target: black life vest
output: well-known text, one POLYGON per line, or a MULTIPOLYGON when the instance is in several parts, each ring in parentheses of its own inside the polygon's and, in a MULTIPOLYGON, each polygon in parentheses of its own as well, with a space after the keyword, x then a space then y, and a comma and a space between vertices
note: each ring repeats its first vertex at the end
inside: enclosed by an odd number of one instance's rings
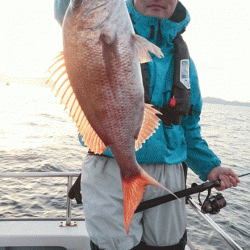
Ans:
MULTIPOLYGON (((163 105, 163 107, 154 107, 157 109, 163 114, 159 115, 164 125, 168 126, 175 125, 180 125, 182 121, 183 116, 192 115, 191 95, 190 74, 190 58, 188 48, 185 42, 182 37, 183 30, 173 41, 174 47, 174 74, 173 81, 171 98, 169 103, 163 105)), ((149 77, 146 72, 148 65, 146 63, 141 65, 142 75, 144 88, 145 98, 145 103, 150 103, 151 100, 149 92, 149 77)))

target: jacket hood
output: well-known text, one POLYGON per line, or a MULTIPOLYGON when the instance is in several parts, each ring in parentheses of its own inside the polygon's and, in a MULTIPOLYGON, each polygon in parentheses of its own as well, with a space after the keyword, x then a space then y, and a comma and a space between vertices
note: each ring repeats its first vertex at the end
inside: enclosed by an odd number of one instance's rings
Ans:
POLYGON ((126 0, 128 11, 130 14, 134 28, 136 33, 146 38, 153 43, 159 46, 166 44, 170 46, 173 40, 177 35, 179 33, 183 31, 186 27, 190 21, 190 17, 188 12, 184 6, 179 1, 176 8, 174 14, 169 18, 171 19, 161 18, 155 17, 145 16, 139 13, 134 6, 133 0, 126 0))

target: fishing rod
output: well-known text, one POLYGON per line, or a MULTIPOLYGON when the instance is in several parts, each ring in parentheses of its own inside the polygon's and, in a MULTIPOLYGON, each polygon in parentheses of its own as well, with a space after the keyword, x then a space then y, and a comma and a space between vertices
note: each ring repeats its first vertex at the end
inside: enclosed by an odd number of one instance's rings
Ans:
MULTIPOLYGON (((206 190, 208 190, 208 195, 203 205, 204 209, 209 209, 211 208, 207 205, 211 205, 211 203, 221 204, 221 207, 218 207, 218 210, 211 211, 210 213, 215 213, 219 212, 220 208, 226 206, 226 202, 221 194, 216 195, 218 196, 212 197, 215 199, 211 200, 209 198, 211 191, 211 189, 215 187, 219 187, 220 185, 221 180, 220 179, 216 179, 215 181, 210 182, 206 182, 200 185, 193 183, 191 187, 187 189, 179 191, 174 193, 174 195, 170 194, 169 194, 159 197, 145 201, 141 202, 137 209, 136 209, 135 213, 140 212, 153 207, 178 199, 176 197, 180 198, 187 197, 193 194, 200 193, 206 190)), ((250 173, 246 173, 238 176, 240 178, 245 176, 250 175, 250 173)))
MULTIPOLYGON (((200 193, 206 190, 210 190, 214 187, 219 187, 221 181, 222 180, 218 179, 212 182, 206 182, 200 185, 194 184, 192 184, 191 188, 179 191, 175 193, 173 193, 177 196, 174 196, 170 194, 152 199, 145 201, 141 202, 137 209, 136 209, 135 213, 166 203, 171 201, 177 199, 176 197, 180 198, 187 197, 193 194, 200 193)), ((80 174, 75 182, 75 183, 71 188, 68 194, 69 198, 72 199, 76 199, 77 204, 82 204, 82 197, 80 192, 80 188, 81 176, 80 174)), ((215 198, 215 203, 219 201, 222 205, 220 206, 223 206, 223 197, 219 196, 218 196, 216 197, 215 198)), ((250 175, 250 173, 246 173, 238 176, 240 178, 245 176, 250 175)), ((209 192, 207 197, 207 201, 210 194, 210 192, 209 192)), ((210 205, 212 201, 210 199, 209 203, 210 205)))
POLYGON ((246 174, 239 175, 238 178, 244 177, 245 176, 250 175, 250 173, 246 173, 246 174))

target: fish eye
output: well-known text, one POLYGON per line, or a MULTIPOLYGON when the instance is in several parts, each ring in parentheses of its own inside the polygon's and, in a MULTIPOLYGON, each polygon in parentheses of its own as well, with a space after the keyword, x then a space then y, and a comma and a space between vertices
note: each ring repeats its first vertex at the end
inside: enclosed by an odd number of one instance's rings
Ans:
POLYGON ((80 7, 82 3, 83 0, 72 0, 72 5, 74 9, 76 9, 80 7))

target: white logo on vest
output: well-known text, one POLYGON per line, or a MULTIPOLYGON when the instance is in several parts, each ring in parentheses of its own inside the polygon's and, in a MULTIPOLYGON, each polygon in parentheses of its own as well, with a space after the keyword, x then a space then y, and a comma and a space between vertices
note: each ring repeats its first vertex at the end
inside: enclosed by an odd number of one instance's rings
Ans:
POLYGON ((183 85, 188 89, 192 88, 191 87, 190 85, 189 70, 189 60, 187 59, 183 59, 182 61, 181 59, 180 68, 180 80, 183 85))

